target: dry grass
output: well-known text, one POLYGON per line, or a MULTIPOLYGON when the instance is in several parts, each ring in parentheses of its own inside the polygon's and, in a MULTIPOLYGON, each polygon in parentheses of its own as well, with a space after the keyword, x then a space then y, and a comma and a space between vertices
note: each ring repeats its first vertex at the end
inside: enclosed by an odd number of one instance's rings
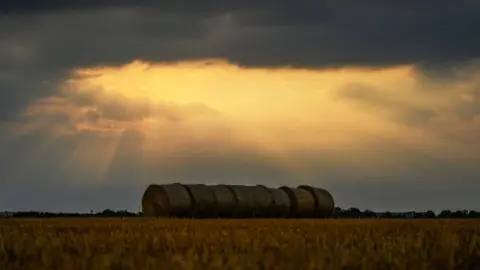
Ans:
POLYGON ((26 270, 57 269, 216 269, 423 269, 480 269, 480 221, 470 220, 447 221, 433 220, 413 221, 359 220, 159 220, 137 218, 133 219, 86 219, 0 220, 0 269, 26 270))

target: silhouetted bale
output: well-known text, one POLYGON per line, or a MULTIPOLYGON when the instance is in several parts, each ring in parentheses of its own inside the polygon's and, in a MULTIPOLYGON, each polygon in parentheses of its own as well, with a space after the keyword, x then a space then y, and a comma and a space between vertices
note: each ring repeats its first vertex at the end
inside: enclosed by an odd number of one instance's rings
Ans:
POLYGON ((315 201, 315 216, 321 218, 328 218, 333 216, 334 212, 335 205, 334 204, 334 200, 332 196, 327 190, 320 188, 313 187, 305 185, 301 185, 297 188, 302 189, 309 191, 314 197, 315 201))
POLYGON ((272 217, 285 218, 289 216, 291 207, 291 203, 290 198, 286 192, 282 189, 270 189, 271 194, 273 199, 272 213, 271 214, 272 217))
POLYGON ((203 184, 190 184, 188 185, 184 185, 190 194, 192 201, 192 216, 196 218, 212 218, 217 217, 217 205, 214 193, 210 187, 203 184))
POLYGON ((262 218, 271 217, 274 210, 274 203, 273 198, 268 188, 262 185, 258 185, 256 186, 248 187, 251 191, 254 201, 254 205, 253 216, 255 217, 262 218))
POLYGON ((252 191, 252 187, 250 187, 239 185, 228 185, 235 197, 236 205, 232 210, 232 216, 238 218, 249 218, 253 217, 255 202, 254 204, 254 199, 252 191))
POLYGON ((315 200, 312 194, 306 190, 302 189, 294 188, 283 186, 282 188, 288 195, 290 199, 291 203, 290 213, 289 217, 304 218, 311 218, 315 216, 315 200))
POLYGON ((183 185, 176 183, 172 184, 164 185, 157 185, 153 184, 148 186, 142 198, 142 215, 152 217, 188 217, 192 206, 192 201, 189 192, 183 185))
POLYGON ((214 185, 216 186, 211 186, 212 191, 214 194, 216 200, 217 206, 217 213, 218 217, 227 218, 232 217, 234 216, 232 212, 233 210, 236 206, 236 200, 234 195, 232 191, 228 186, 224 185, 214 185))

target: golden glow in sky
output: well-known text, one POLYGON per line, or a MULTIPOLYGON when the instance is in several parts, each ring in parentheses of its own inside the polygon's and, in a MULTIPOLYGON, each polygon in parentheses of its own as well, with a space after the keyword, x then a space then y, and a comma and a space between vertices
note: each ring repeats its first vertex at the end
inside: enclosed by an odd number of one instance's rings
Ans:
POLYGON ((70 134, 82 131, 112 140, 91 142, 87 138, 73 152, 64 166, 81 171, 104 171, 120 143, 121 131, 134 131, 141 134, 141 139, 134 138, 138 147, 130 146, 142 156, 143 166, 179 166, 196 158, 240 155, 244 152, 253 152, 308 179, 309 169, 318 165, 313 161, 306 161, 307 157, 320 153, 333 162, 348 162, 351 166, 384 167, 407 166, 409 160, 377 154, 376 141, 388 141, 401 147, 412 148, 443 159, 478 158, 478 154, 469 146, 447 138, 454 135, 452 128, 469 130, 469 124, 456 119, 451 113, 453 100, 468 99, 471 80, 448 84, 439 84, 422 78, 410 65, 378 69, 347 68, 331 70, 242 68, 221 60, 206 60, 191 62, 167 63, 147 63, 139 61, 116 67, 95 67, 78 70, 62 85, 58 96, 37 100, 24 113, 28 116, 36 116, 36 123, 60 119, 59 114, 66 116, 72 127, 55 131, 70 134), (292 155, 306 157, 293 159, 292 155))
POLYGON ((413 80, 408 78, 411 74, 411 68, 407 67, 394 68, 375 71, 349 69, 317 71, 312 70, 276 69, 240 68, 222 61, 194 62, 184 62, 173 64, 150 64, 137 61, 123 67, 79 70, 78 75, 88 77, 78 82, 84 86, 99 87, 107 91, 118 93, 131 98, 146 98, 153 101, 172 101, 180 103, 194 103, 199 102, 222 112, 236 116, 253 120, 263 119, 282 119, 288 115, 305 119, 318 119, 315 114, 334 110, 339 111, 343 109, 340 104, 331 102, 332 90, 336 90, 348 82, 364 83, 377 87, 411 87, 413 80))

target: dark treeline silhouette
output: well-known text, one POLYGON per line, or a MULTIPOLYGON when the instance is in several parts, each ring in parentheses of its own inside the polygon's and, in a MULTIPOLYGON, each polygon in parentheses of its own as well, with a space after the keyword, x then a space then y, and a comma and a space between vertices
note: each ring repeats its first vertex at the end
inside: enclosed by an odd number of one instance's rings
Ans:
POLYGON ((343 209, 336 207, 335 210, 335 218, 369 218, 400 219, 410 218, 411 219, 422 219, 445 218, 480 218, 480 212, 475 211, 461 210, 454 211, 448 210, 444 210, 437 214, 432 211, 418 212, 410 211, 412 212, 374 212, 367 209, 363 211, 353 207, 348 209, 343 209))
MULTIPOLYGON (((417 212, 374 212, 368 209, 363 211, 357 208, 351 207, 353 208, 343 209, 336 206, 335 211, 334 218, 341 219, 352 219, 350 218, 359 219, 417 219, 466 218, 480 218, 480 212, 475 211, 461 210, 454 211, 444 210, 437 214, 433 211, 417 212)), ((100 212, 95 213, 92 211, 89 213, 59 213, 34 211, 4 212, 0 212, 0 217, 27 218, 57 218, 76 217, 80 218, 95 217, 142 217, 141 213, 135 213, 124 210, 115 210, 107 209, 100 212)))
POLYGON ((60 213, 50 212, 28 211, 10 212, 9 214, 4 216, 16 218, 53 218, 72 217, 76 217, 80 218, 87 217, 134 217, 139 216, 139 213, 135 213, 129 212, 125 210, 121 210, 113 211, 115 210, 106 209, 101 212, 93 213, 93 211, 89 213, 60 213))

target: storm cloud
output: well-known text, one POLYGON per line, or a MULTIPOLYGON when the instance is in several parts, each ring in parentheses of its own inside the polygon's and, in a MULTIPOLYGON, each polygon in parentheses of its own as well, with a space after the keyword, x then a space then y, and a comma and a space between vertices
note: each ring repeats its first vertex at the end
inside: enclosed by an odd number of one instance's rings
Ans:
POLYGON ((478 49, 480 42, 476 30, 480 25, 480 4, 476 1, 437 1, 433 4, 425 1, 368 1, 358 2, 349 0, 335 1, 224 1, 184 1, 180 2, 158 1, 26 1, 3 1, 0 7, 5 15, 1 18, 4 41, 8 44, 26 46, 26 50, 38 56, 37 61, 42 65, 48 64, 52 67, 66 67, 86 65, 126 63, 136 59, 155 61, 168 61, 184 59, 225 58, 240 65, 261 66, 337 67, 346 65, 379 66, 402 64, 442 64, 468 60, 479 56, 478 49), (16 32, 7 31, 14 26, 16 32))
POLYGON ((369 66, 374 67, 405 64, 414 64, 431 71, 479 57, 480 39, 477 34, 480 23, 480 4, 476 1, 437 1, 433 4, 422 1, 368 1, 358 2, 349 0, 333 1, 205 1, 199 3, 195 1, 172 2, 168 1, 42 1, 20 0, 0 2, 0 64, 2 106, 1 117, 17 113, 16 109, 35 97, 51 94, 52 88, 45 89, 44 83, 63 77, 74 68, 101 65, 122 65, 137 59, 149 61, 172 61, 211 58, 223 58, 243 66, 289 66, 307 68, 317 68, 351 66, 369 66))

